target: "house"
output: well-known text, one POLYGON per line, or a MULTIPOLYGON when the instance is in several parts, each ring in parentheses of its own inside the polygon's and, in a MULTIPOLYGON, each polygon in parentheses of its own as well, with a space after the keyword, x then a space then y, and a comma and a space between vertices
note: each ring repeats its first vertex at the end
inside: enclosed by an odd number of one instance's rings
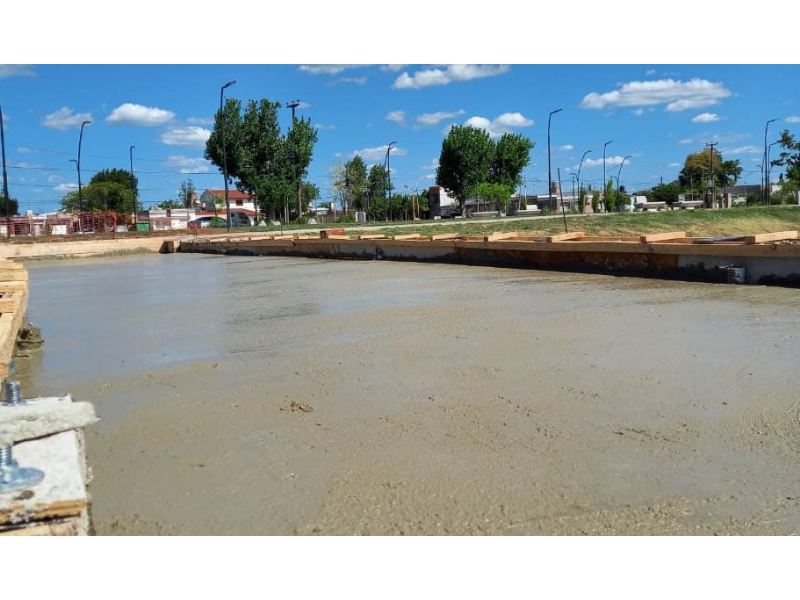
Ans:
MULTIPOLYGON (((199 198, 199 212, 213 213, 216 210, 225 209, 225 193, 224 189, 206 189, 199 198)), ((255 204, 250 194, 234 189, 230 189, 228 194, 231 210, 235 208, 242 209, 248 213, 255 214, 256 210, 255 204)))

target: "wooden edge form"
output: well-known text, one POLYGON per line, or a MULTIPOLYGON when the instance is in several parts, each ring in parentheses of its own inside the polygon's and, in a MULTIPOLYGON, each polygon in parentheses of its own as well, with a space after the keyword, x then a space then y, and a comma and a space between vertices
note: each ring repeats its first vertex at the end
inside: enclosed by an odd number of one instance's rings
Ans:
POLYGON ((682 231, 678 232, 669 232, 652 234, 648 234, 640 236, 639 241, 643 243, 647 243, 664 241, 677 239, 686 237, 686 233, 682 231))
POLYGON ((343 228, 335 228, 331 229, 325 229, 320 231, 320 238, 328 238, 334 236, 342 236, 346 234, 345 229, 343 228))
POLYGON ((360 240, 374 240, 389 239, 388 237, 382 234, 376 234, 372 235, 361 235, 357 238, 360 240))
POLYGON ((546 237, 545 241, 549 243, 567 241, 577 240, 585 237, 585 232, 574 232, 572 233, 567 233, 550 236, 546 237))
POLYGON ((506 233, 494 233, 484 237, 484 241, 486 242, 502 240, 511 239, 515 239, 519 237, 519 232, 508 232, 506 233))
POLYGON ((782 232, 759 234, 751 236, 745 236, 745 243, 750 244, 762 243, 776 241, 794 239, 798 239, 798 231, 785 231, 782 232))
POLYGON ((431 241, 449 240, 453 240, 460 239, 464 236, 462 234, 454 233, 449 233, 447 234, 440 234, 431 236, 431 241))
POLYGON ((408 240, 421 239, 423 235, 419 234, 408 234, 406 235, 401 235, 393 236, 392 239, 395 240, 408 240))

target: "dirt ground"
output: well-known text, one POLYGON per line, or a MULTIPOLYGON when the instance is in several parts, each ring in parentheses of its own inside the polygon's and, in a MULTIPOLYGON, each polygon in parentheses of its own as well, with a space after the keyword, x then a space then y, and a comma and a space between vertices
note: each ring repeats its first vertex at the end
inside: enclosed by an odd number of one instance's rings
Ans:
POLYGON ((798 290, 458 266, 298 259, 166 255, 29 264, 31 282, 30 318, 46 338, 42 352, 17 365, 25 395, 67 392, 95 404, 102 421, 87 432, 94 525, 98 534, 257 535, 379 534, 600 535, 792 534, 800 527, 800 407, 796 361, 800 354, 798 290))

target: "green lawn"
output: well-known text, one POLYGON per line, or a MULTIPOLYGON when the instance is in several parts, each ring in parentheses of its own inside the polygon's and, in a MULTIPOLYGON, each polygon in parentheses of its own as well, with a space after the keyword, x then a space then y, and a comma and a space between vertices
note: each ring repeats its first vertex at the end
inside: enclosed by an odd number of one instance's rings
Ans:
MULTIPOLYGON (((777 207, 755 207, 718 210, 671 211, 655 213, 617 213, 609 215, 566 215, 568 231, 582 231, 589 235, 618 236, 633 236, 646 233, 677 231, 685 231, 689 237, 698 237, 751 234, 792 230, 800 230, 800 206, 781 206, 777 207)), ((483 222, 478 219, 444 221, 434 226, 389 227, 379 228, 374 232, 389 235, 417 233, 428 235, 443 233, 461 233, 465 235, 484 235, 494 232, 520 231, 536 235, 564 233, 564 220, 560 218, 543 219, 534 218, 510 221, 483 222)))

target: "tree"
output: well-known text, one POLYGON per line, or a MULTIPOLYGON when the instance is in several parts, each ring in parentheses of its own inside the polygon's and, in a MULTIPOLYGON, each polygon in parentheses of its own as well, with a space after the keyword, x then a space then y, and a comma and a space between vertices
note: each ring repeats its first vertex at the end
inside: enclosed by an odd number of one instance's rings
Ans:
POLYGON ((518 134, 504 133, 497 142, 491 168, 491 182, 509 187, 513 190, 521 183, 522 170, 530 163, 530 152, 534 145, 529 139, 518 134))
POLYGON ((800 183, 800 140, 795 139, 788 130, 784 130, 781 134, 779 142, 780 146, 783 150, 776 160, 771 161, 771 165, 785 167, 785 178, 791 182, 800 183))
POLYGON ((172 209, 177 209, 186 207, 182 201, 177 201, 173 199, 169 199, 161 202, 157 204, 158 208, 167 210, 172 209))
POLYGON ((134 206, 134 193, 130 186, 113 181, 97 181, 93 181, 82 188, 82 195, 83 199, 81 204, 78 190, 69 191, 61 200, 61 205, 64 210, 75 212, 81 209, 85 211, 114 211, 120 213, 132 213, 134 206))
POLYGON ((329 174, 329 193, 335 204, 337 200, 343 211, 346 211, 346 181, 345 168, 342 163, 338 162, 330 166, 328 170, 329 174))
POLYGON ((466 216, 466 200, 475 190, 479 184, 490 180, 492 164, 495 154, 495 145, 488 133, 484 130, 468 126, 453 126, 443 141, 437 170, 436 183, 447 190, 458 200, 462 216, 466 216))
POLYGON ((195 187, 190 177, 187 181, 182 182, 178 194, 180 202, 180 207, 185 208, 191 208, 195 198, 195 187))
POLYGON ((484 182, 478 185, 476 189, 477 195, 495 205, 497 210, 501 213, 506 213, 511 203, 510 200, 513 188, 505 184, 484 182))
POLYGON ((206 143, 204 157, 215 165, 223 172, 223 155, 228 177, 237 177, 241 171, 240 162, 242 155, 239 150, 242 146, 244 125, 241 115, 241 103, 238 99, 228 98, 225 103, 223 110, 215 113, 214 127, 209 138, 206 143), (223 137, 225 142, 223 152, 223 137))
POLYGON ((595 190, 592 195, 591 205, 592 207, 593 213, 598 213, 600 209, 600 192, 597 190, 595 190))
POLYGON ((110 170, 106 169, 99 171, 91 178, 90 183, 99 183, 106 182, 117 183, 130 189, 134 196, 138 198, 138 178, 126 170, 114 168, 110 170))
POLYGON ((295 119, 285 139, 286 149, 286 156, 290 170, 290 174, 297 192, 298 217, 302 214, 302 184, 313 156, 313 150, 318 137, 318 130, 311 125, 310 119, 295 119))
POLYGON ((614 187, 613 182, 613 178, 610 178, 606 184, 604 196, 605 212, 612 212, 615 210, 617 203, 617 192, 614 187))
POLYGON ((317 185, 309 182, 303 182, 302 188, 302 192, 303 210, 306 211, 309 205, 312 205, 320 196, 320 191, 317 185))
POLYGON ((375 164, 370 169, 368 179, 368 190, 367 194, 370 206, 374 203, 387 196, 387 175, 385 165, 381 164, 375 164))
POLYGON ((368 187, 366 166, 361 156, 357 155, 345 164, 346 192, 349 205, 356 210, 360 211, 365 209, 365 199, 368 187))
POLYGON ((660 184, 653 187, 649 192, 644 194, 652 201, 659 202, 665 202, 670 206, 674 203, 678 202, 681 191, 681 187, 676 180, 675 182, 660 184))
POLYGON ((19 204, 17 199, 9 197, 8 204, 8 210, 6 211, 6 205, 4 200, 2 201, 0 211, 0 217, 5 217, 6 213, 10 216, 17 216, 19 213, 19 204))

